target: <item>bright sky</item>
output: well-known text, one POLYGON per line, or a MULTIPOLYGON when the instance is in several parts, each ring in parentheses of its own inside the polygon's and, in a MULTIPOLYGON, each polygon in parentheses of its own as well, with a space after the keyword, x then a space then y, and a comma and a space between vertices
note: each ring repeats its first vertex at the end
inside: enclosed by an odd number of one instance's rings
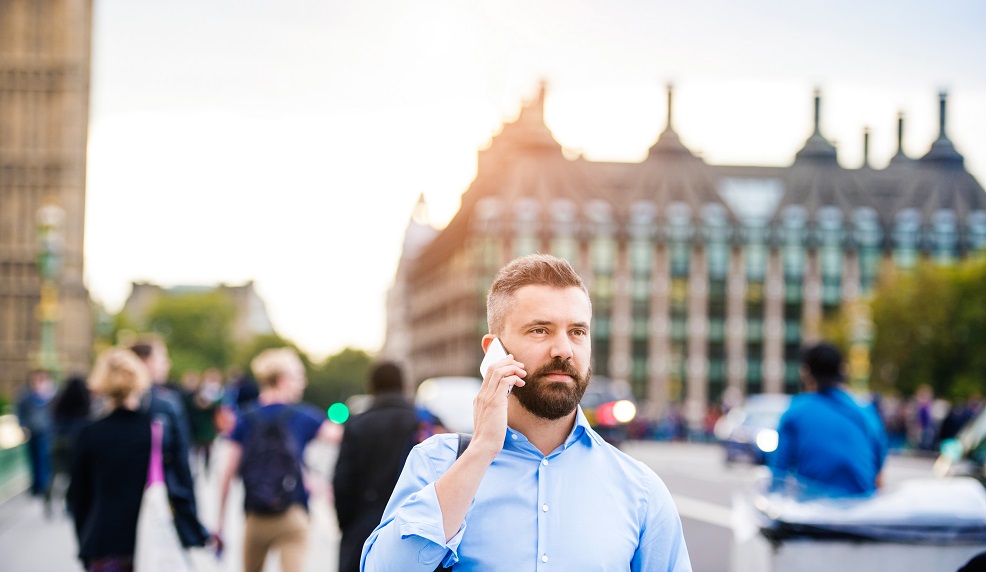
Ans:
POLYGON ((117 312, 129 294, 131 280, 169 285, 255 282, 277 331, 319 358, 349 346, 376 352, 384 340, 386 291, 393 279, 404 230, 418 195, 424 192, 436 226, 447 223, 475 174, 476 150, 547 80, 546 122, 563 146, 597 160, 640 161, 665 125, 665 83, 675 83, 674 124, 684 143, 713 163, 788 165, 811 131, 813 88, 823 89, 822 132, 839 147, 841 164, 856 168, 862 161, 862 129, 871 127, 870 163, 881 168, 895 151, 897 111, 906 113, 904 150, 914 157, 925 153, 938 131, 938 90, 949 90, 948 132, 974 176, 986 182, 986 3, 958 0, 926 2, 891 0, 730 1, 600 0, 174 0, 151 2, 99 0, 95 3, 86 239, 86 277, 92 296, 117 312))

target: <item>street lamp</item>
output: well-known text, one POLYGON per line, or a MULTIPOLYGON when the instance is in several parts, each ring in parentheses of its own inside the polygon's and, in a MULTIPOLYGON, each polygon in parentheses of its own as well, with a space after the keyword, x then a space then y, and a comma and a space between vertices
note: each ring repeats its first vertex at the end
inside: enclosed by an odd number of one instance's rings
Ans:
POLYGON ((36 215, 38 248, 37 266, 41 281, 40 301, 37 307, 37 314, 40 324, 40 346, 36 361, 39 367, 49 371, 56 380, 59 376, 59 361, 57 349, 56 326, 60 314, 58 285, 60 276, 64 242, 62 227, 65 217, 65 211, 56 204, 50 202, 39 208, 36 215))

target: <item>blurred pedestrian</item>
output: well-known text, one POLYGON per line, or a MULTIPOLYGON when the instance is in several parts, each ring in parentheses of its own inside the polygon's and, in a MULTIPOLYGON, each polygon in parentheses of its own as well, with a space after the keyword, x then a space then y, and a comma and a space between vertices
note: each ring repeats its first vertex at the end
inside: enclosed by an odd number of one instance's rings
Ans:
POLYGON ((31 482, 30 491, 32 495, 44 498, 46 510, 50 510, 50 488, 52 476, 52 464, 51 455, 53 424, 50 406, 54 393, 51 373, 43 369, 34 369, 29 374, 27 385, 17 401, 16 410, 17 417, 25 435, 31 473, 31 482))
POLYGON ((162 452, 165 481, 178 535, 185 548, 205 546, 209 539, 209 534, 198 518, 193 477, 190 468, 190 429, 182 398, 179 394, 166 385, 171 365, 166 344, 158 335, 144 334, 129 349, 143 361, 150 376, 150 388, 142 398, 141 407, 162 425, 162 452))
POLYGON ((927 384, 923 384, 917 388, 913 398, 910 434, 911 441, 915 448, 921 451, 931 451, 935 450, 938 432, 938 428, 934 410, 935 401, 932 387, 927 384))
POLYGON ((332 481, 337 519, 342 533, 339 552, 339 572, 358 572, 363 544, 379 523, 405 461, 412 447, 419 442, 419 417, 414 406, 403 395, 404 386, 401 368, 393 362, 381 362, 372 369, 367 387, 374 400, 366 411, 353 417, 346 423, 332 481))
POLYGON ((52 487, 54 497, 56 492, 64 491, 70 476, 72 457, 76 438, 83 427, 91 421, 91 405, 92 401, 85 377, 81 375, 73 375, 67 379, 53 401, 53 437, 52 456, 54 475, 52 487))
POLYGON ((238 366, 233 366, 229 368, 227 376, 226 390, 224 396, 224 403, 228 406, 232 408, 234 412, 244 411, 255 406, 259 395, 259 389, 256 382, 249 373, 245 373, 238 366))
POLYGON ((305 446, 315 438, 338 443, 338 429, 315 407, 299 404, 307 382, 304 366, 296 352, 289 348, 266 349, 254 359, 251 366, 261 388, 257 408, 242 413, 231 435, 227 464, 221 478, 218 536, 221 540, 228 495, 233 476, 239 473, 243 481, 245 497, 244 568, 245 572, 259 572, 263 569, 268 551, 273 548, 280 549, 281 572, 298 572, 302 570, 307 543, 308 525, 308 493, 304 483, 302 461, 305 446))
POLYGON ((82 428, 75 443, 68 498, 74 520, 79 549, 78 555, 87 571, 132 571, 139 511, 148 473, 151 444, 151 426, 152 414, 141 407, 141 397, 151 383, 146 368, 129 350, 115 348, 106 351, 99 358, 89 378, 90 389, 106 399, 110 411, 107 416, 82 428))
POLYGON ((216 418, 222 403, 223 391, 222 383, 224 378, 220 369, 210 368, 204 371, 201 376, 197 377, 193 386, 186 388, 185 402, 189 419, 191 431, 191 455, 193 466, 197 467, 201 465, 207 474, 209 468, 212 444, 217 435, 216 418))
POLYGON ((871 494, 880 486, 881 471, 887 454, 887 438, 879 415, 871 404, 861 404, 842 386, 845 378, 842 357, 835 347, 827 343, 820 343, 802 350, 801 378, 806 392, 794 398, 789 408, 782 416, 778 428, 779 439, 777 451, 770 460, 776 488, 794 483, 800 496, 850 496, 871 494))

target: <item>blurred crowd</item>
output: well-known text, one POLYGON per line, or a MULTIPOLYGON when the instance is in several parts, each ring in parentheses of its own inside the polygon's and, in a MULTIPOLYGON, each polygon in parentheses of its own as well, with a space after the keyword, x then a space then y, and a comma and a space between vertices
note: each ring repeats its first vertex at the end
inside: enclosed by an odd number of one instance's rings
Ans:
MULTIPOLYGON (((71 468, 74 441, 82 428, 89 423, 104 416, 108 411, 105 397, 91 391, 85 375, 71 374, 58 384, 47 371, 38 369, 29 373, 29 379, 16 399, 16 415, 24 433, 31 470, 31 494, 44 499, 46 511, 50 512, 55 504, 64 502, 71 468)), ((166 380, 162 389, 175 397, 183 406, 181 418, 185 425, 184 432, 189 435, 190 465, 193 472, 208 471, 213 443, 221 435, 227 435, 232 431, 238 412, 254 407, 259 395, 258 384, 238 367, 223 372, 220 368, 209 368, 201 372, 190 371, 184 374, 180 384, 166 380)), ((60 510, 69 510, 64 504, 60 510)))
MULTIPOLYGON (((885 396, 875 393, 870 397, 879 412, 887 434, 891 451, 933 455, 938 453, 942 441, 955 438, 963 427, 982 413, 984 406, 983 398, 977 394, 963 400, 950 400, 935 396, 930 386, 922 385, 912 396, 905 398, 895 395, 885 396)), ((743 400, 724 398, 722 403, 711 403, 703 412, 691 413, 685 403, 672 403, 664 414, 656 418, 640 415, 627 425, 628 438, 685 441, 714 441, 716 421, 743 400)))

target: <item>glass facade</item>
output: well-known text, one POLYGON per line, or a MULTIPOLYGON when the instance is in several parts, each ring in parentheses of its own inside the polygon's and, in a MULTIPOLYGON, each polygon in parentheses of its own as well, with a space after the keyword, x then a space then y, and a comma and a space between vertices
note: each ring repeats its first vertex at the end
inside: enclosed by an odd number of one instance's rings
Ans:
POLYGON ((958 230, 956 217, 954 211, 942 209, 935 212, 932 217, 928 240, 932 258, 940 264, 949 264, 955 261, 958 256, 958 230))
POLYGON ((893 242, 893 258, 896 265, 900 268, 908 269, 914 267, 918 260, 920 244, 920 213, 915 209, 907 209, 897 213, 894 219, 892 234, 893 242))
POLYGON ((762 368, 764 349, 764 318, 765 308, 764 299, 765 279, 768 255, 768 227, 765 220, 755 219, 744 223, 742 236, 744 273, 746 280, 745 301, 746 335, 745 345, 746 351, 746 394, 760 393, 763 391, 762 368))
POLYGON ((518 200, 515 204, 513 232, 513 246, 514 256, 518 257, 539 252, 541 247, 540 210, 539 203, 532 198, 525 197, 518 200))
POLYGON ((569 261, 574 266, 578 265, 578 245, 579 228, 577 218, 577 208, 573 201, 566 199, 555 199, 550 204, 551 233, 550 252, 555 256, 569 261))
POLYGON ((651 286, 655 245, 654 240, 656 210, 652 202, 639 202, 631 205, 628 238, 628 248, 630 275, 631 319, 631 361, 630 380, 633 394, 639 398, 646 396, 648 376, 649 332, 651 305, 651 286))
POLYGON ((719 204, 708 204, 703 207, 702 211, 704 243, 708 273, 708 303, 707 307, 708 325, 708 395, 710 400, 717 401, 721 398, 726 382, 726 326, 727 286, 731 249, 731 229, 725 207, 719 204))
POLYGON ((806 227, 807 218, 804 208, 798 205, 790 205, 782 211, 779 231, 781 244, 784 281, 783 323, 784 384, 786 393, 797 393, 799 381, 798 370, 801 344, 800 331, 803 312, 803 282, 805 269, 807 232, 806 227))
POLYGON ((967 245, 970 252, 982 255, 986 245, 986 211, 974 211, 968 216, 967 229, 967 245))
POLYGON ((688 335, 687 337, 689 284, 693 243, 693 232, 690 207, 684 203, 672 203, 667 210, 666 232, 671 276, 670 307, 670 321, 671 325, 670 348, 672 394, 682 395, 686 378, 686 365, 688 353, 688 335))
POLYGON ((614 291, 614 274, 618 249, 616 234, 616 225, 611 205, 602 201, 591 201, 585 206, 591 238, 589 244, 590 263, 593 275, 592 279, 591 294, 593 305, 593 325, 592 329, 593 371, 599 376, 610 376, 609 362, 611 357, 612 335, 611 326, 614 291))
POLYGON ((854 241, 859 262, 860 284, 861 291, 865 295, 871 292, 877 281, 882 253, 882 242, 883 236, 877 212, 868 206, 856 210, 853 215, 854 233, 854 241))
POLYGON ((843 258, 845 233, 843 227, 843 218, 841 210, 835 207, 822 207, 817 214, 816 230, 821 277, 823 310, 828 314, 837 310, 841 302, 841 296, 843 268, 843 258))

